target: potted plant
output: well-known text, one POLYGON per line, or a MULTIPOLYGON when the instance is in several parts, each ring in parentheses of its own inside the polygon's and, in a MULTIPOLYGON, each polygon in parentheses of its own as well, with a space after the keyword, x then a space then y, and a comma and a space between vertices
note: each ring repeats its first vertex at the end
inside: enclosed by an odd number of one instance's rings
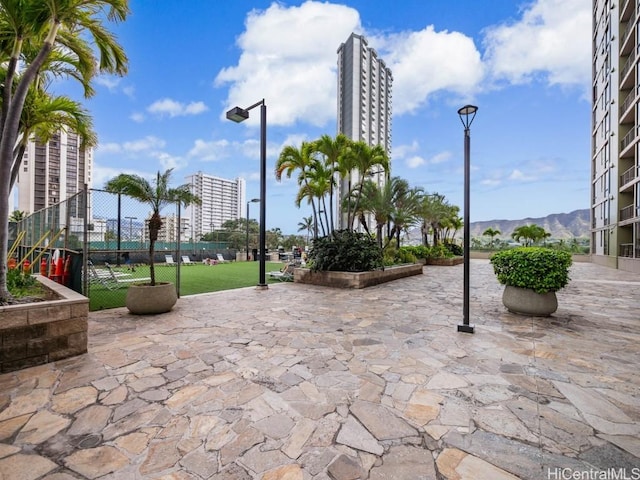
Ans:
POLYGON ((191 192, 189 183, 173 188, 169 187, 170 178, 173 169, 169 169, 162 174, 158 171, 153 185, 146 179, 136 174, 120 174, 106 183, 105 189, 110 192, 123 194, 151 206, 152 214, 148 223, 149 239, 150 283, 133 284, 128 288, 125 304, 131 313, 138 314, 148 314, 163 313, 172 309, 177 300, 177 293, 174 285, 169 282, 156 282, 154 265, 155 243, 158 237, 158 233, 162 226, 162 221, 160 213, 165 206, 178 203, 186 206, 193 203, 200 204, 200 198, 191 192))
POLYGON ((555 312, 558 306, 557 299, 555 292, 566 286, 569 281, 569 268, 573 260, 569 253, 540 247, 519 247, 513 249, 502 251, 493 255, 490 261, 499 282, 505 286, 503 297, 503 303, 510 312, 538 316, 548 316, 555 312))

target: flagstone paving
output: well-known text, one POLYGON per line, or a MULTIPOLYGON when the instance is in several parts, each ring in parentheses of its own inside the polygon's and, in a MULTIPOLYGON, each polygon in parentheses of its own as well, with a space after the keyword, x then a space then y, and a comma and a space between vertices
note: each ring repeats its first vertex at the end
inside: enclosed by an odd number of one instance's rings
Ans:
POLYGON ((558 293, 560 309, 550 318, 523 317, 508 313, 501 304, 502 290, 486 260, 471 261, 471 318, 477 329, 474 335, 455 332, 462 315, 462 267, 425 267, 423 275, 361 290, 338 290, 290 283, 273 285, 266 291, 244 289, 182 298, 170 314, 137 318, 121 308, 90 314, 89 354, 0 376, 0 480, 143 479, 384 480, 549 479, 575 472, 599 472, 614 468, 632 475, 640 466, 640 276, 580 262, 572 267, 570 285, 558 293))

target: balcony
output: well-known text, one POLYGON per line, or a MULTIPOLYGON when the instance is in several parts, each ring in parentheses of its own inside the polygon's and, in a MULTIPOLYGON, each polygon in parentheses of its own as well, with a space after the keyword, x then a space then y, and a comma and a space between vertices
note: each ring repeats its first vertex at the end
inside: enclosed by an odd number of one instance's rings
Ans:
POLYGON ((620 210, 620 222, 621 222, 632 219, 636 217, 636 209, 635 205, 632 204, 625 207, 620 210))
MULTIPOLYGON (((620 73, 620 86, 624 88, 625 85, 630 82, 625 82, 625 80, 628 75, 630 71, 632 71, 635 66, 636 53, 636 49, 632 49, 630 53, 628 58, 625 63, 620 73)), ((627 89, 629 86, 627 84, 627 89)))
POLYGON ((634 105, 637 96, 635 89, 631 90, 622 103, 620 109, 620 123, 633 123, 634 119, 633 113, 629 108, 634 105))
POLYGON ((620 149, 621 154, 634 140, 636 136, 636 129, 634 126, 623 138, 621 142, 620 149))
POLYGON ((620 185, 623 187, 634 180, 637 176, 638 166, 634 165, 623 173, 620 177, 620 185))

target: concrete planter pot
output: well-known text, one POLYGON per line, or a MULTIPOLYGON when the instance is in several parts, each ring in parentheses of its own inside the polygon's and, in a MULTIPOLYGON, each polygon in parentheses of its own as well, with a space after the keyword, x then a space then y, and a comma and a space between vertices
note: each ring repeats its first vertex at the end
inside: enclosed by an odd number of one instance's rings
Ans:
POLYGON ((146 284, 132 284, 128 289, 125 302, 125 305, 130 312, 137 315, 157 314, 169 312, 173 307, 177 301, 177 292, 174 284, 162 282, 164 283, 157 283, 153 286, 146 284))
POLYGON ((543 294, 536 293, 534 290, 510 286, 506 286, 503 295, 502 300, 504 305, 511 313, 522 314, 530 316, 549 316, 557 310, 558 306, 557 298, 555 292, 550 292, 543 294))

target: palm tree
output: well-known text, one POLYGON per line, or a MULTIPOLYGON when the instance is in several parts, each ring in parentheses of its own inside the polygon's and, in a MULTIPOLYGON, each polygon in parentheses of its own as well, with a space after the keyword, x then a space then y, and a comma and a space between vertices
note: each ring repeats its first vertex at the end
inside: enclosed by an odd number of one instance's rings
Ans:
MULTIPOLYGON (((314 151, 323 155, 325 167, 328 169, 331 175, 331 182, 329 192, 329 204, 333 206, 334 191, 335 183, 333 176, 339 172, 340 167, 339 162, 340 158, 345 155, 347 148, 351 141, 348 137, 341 133, 334 138, 326 134, 314 142, 314 151)), ((329 213, 330 217, 329 222, 329 232, 333 232, 334 226, 333 209, 331 208, 329 213)))
MULTIPOLYGON (((284 173, 288 179, 295 171, 299 170, 298 179, 298 185, 303 189, 309 190, 308 185, 308 174, 312 164, 316 160, 312 157, 313 149, 313 144, 303 141, 299 149, 294 146, 286 146, 280 154, 275 167, 275 176, 277 181, 281 181, 284 173)), ((314 196, 307 196, 312 207, 313 218, 317 218, 317 210, 314 196)), ((297 205, 301 204, 298 200, 297 205)), ((299 192, 298 197, 301 197, 299 192)))
POLYGON ((0 62, 6 70, 3 84, 0 117, 0 303, 5 303, 12 298, 7 288, 7 267, 9 200, 15 149, 19 139, 20 123, 27 96, 32 85, 47 68, 47 61, 60 67, 59 74, 79 80, 85 90, 85 97, 91 94, 90 81, 98 73, 126 74, 126 55, 111 33, 104 26, 105 21, 124 21, 129 11, 127 0, 86 0, 82 1, 56 0, 2 0, 0 7, 0 29, 3 33, 0 45, 0 62))
POLYGON ((493 248, 494 237, 500 235, 501 231, 490 227, 484 230, 482 235, 490 236, 491 237, 490 244, 490 248, 493 248))
POLYGON ((309 240, 311 233, 313 230, 314 221, 312 216, 308 216, 310 217, 303 217, 302 221, 298 223, 298 232, 307 230, 306 231, 306 244, 309 244, 309 240))
POLYGON ((517 227, 511 235, 514 240, 519 241, 524 238, 525 246, 529 246, 542 239, 546 237, 547 233, 543 228, 534 224, 517 227))
POLYGON ((186 184, 173 188, 169 187, 170 178, 173 169, 169 169, 162 174, 158 171, 153 185, 141 176, 132 174, 120 174, 106 183, 105 190, 112 193, 121 193, 149 205, 153 211, 148 225, 150 242, 149 251, 151 286, 156 286, 154 263, 155 243, 162 225, 161 210, 168 205, 178 203, 184 206, 191 204, 200 204, 201 199, 190 191, 191 185, 186 184))
POLYGON ((358 142, 353 142, 341 159, 345 163, 353 168, 348 174, 350 188, 348 194, 345 198, 354 198, 354 205, 350 202, 346 202, 348 210, 347 221, 347 227, 352 230, 356 216, 360 210, 359 203, 363 197, 362 192, 363 187, 371 173, 372 169, 379 168, 387 173, 389 169, 389 159, 383 147, 379 145, 370 146, 364 142, 360 141, 358 142), (357 174, 358 179, 355 185, 351 184, 353 169, 357 174))
POLYGON ((11 214, 9 218, 10 221, 15 222, 19 222, 23 220, 27 216, 26 212, 18 210, 14 210, 11 214))

